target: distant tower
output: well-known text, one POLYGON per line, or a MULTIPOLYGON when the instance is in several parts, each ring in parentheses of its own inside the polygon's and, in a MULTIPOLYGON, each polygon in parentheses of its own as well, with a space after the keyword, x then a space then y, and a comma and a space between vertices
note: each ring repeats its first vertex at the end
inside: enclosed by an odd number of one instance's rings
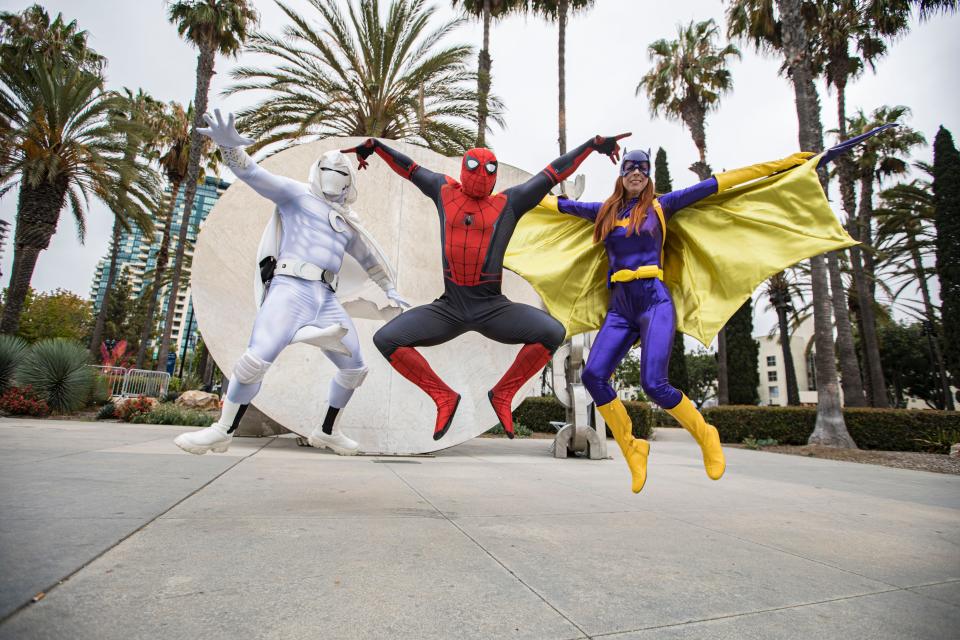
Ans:
MULTIPOLYGON (((118 274, 125 266, 133 297, 138 297, 143 293, 150 281, 150 275, 156 265, 156 258, 161 243, 162 221, 156 219, 154 237, 144 237, 142 231, 137 227, 121 232, 117 265, 118 274)), ((189 222, 187 257, 192 257, 192 245, 196 238, 197 230, 219 198, 231 184, 213 176, 207 176, 197 188, 193 209, 189 222)), ((190 310, 192 306, 189 283, 189 268, 184 266, 185 285, 180 288, 174 320, 171 347, 179 349, 182 341, 191 337, 196 330, 197 323, 190 310), (186 326, 185 319, 189 319, 191 326, 186 326)), ((104 300, 109 262, 109 255, 101 259, 96 267, 91 287, 91 297, 96 312, 104 300)), ((174 255, 176 251, 183 209, 183 186, 177 195, 173 222, 171 226, 170 253, 168 269, 172 268, 174 255)), ((169 291, 169 284, 160 291, 155 318, 160 322, 165 316, 169 291)))
MULTIPOLYGON (((10 223, 4 220, 0 220, 0 261, 2 261, 3 254, 7 237, 9 233, 10 223)), ((2 271, 0 271, 0 277, 2 277, 2 271)))

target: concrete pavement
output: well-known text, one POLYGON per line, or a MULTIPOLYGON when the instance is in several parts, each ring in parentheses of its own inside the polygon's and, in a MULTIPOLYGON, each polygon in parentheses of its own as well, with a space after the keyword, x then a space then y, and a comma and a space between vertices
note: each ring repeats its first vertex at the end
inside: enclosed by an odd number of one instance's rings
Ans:
POLYGON ((547 440, 476 439, 430 458, 344 458, 297 446, 291 438, 236 439, 227 455, 189 456, 171 444, 181 427, 0 419, 0 639, 53 638, 480 638, 836 638, 869 640, 954 637, 960 618, 960 477, 728 448, 728 474, 718 483, 705 477, 696 445, 680 430, 661 430, 652 446, 649 480, 643 494, 632 495, 623 459, 601 461, 552 459, 547 440), (42 590, 44 599, 28 604, 42 590))

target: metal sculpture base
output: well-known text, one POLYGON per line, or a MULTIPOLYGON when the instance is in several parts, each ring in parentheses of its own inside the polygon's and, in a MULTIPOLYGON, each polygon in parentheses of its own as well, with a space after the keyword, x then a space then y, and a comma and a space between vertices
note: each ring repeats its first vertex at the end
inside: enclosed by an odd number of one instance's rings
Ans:
POLYGON ((580 379, 580 374, 589 350, 589 335, 578 335, 562 345, 553 356, 554 393, 566 408, 566 423, 559 430, 553 442, 553 454, 555 458, 566 458, 572 456, 581 455, 594 460, 607 458, 605 423, 595 415, 592 401, 580 379))

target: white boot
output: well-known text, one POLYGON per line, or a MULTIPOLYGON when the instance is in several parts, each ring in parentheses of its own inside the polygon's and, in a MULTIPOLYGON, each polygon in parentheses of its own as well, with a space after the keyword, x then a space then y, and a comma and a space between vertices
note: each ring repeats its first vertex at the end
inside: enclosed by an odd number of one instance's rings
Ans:
POLYGON ((182 434, 175 439, 174 443, 185 451, 193 454, 202 455, 209 451, 217 453, 223 453, 227 451, 233 436, 232 434, 246 410, 247 405, 224 399, 221 414, 217 421, 208 427, 198 431, 182 434))
POLYGON ((227 432, 228 427, 219 423, 215 423, 210 426, 200 430, 179 435, 173 442, 184 451, 194 454, 201 455, 209 451, 216 453, 223 453, 227 451, 232 440, 233 436, 227 432))
MULTIPOLYGON (((339 455, 345 456, 356 455, 359 450, 359 444, 343 434, 339 427, 340 417, 342 410, 337 410, 334 420, 331 434, 326 434, 323 430, 322 425, 315 428, 308 439, 310 446, 321 449, 325 447, 330 449, 339 455)), ((333 408, 328 410, 328 417, 333 408)))

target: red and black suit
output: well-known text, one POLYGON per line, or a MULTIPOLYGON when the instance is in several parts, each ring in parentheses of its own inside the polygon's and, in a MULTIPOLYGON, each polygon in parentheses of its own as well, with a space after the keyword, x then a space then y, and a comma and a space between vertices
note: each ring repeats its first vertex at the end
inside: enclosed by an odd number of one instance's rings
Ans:
POLYGON ((535 205, 557 184, 571 175, 594 149, 614 156, 619 149, 615 138, 597 137, 559 158, 527 182, 493 195, 498 165, 494 154, 488 149, 472 149, 463 156, 460 182, 417 165, 407 156, 374 139, 346 152, 356 151, 363 169, 367 158, 374 153, 383 158, 395 172, 412 182, 435 203, 440 217, 445 291, 441 297, 429 304, 410 309, 383 326, 373 337, 376 346, 398 372, 421 388, 435 401, 438 409, 434 439, 440 439, 449 428, 461 396, 444 383, 414 347, 442 344, 470 330, 502 343, 524 345, 509 370, 487 395, 508 436, 513 437, 511 402, 517 390, 544 366, 565 337, 565 327, 544 311, 528 305, 511 302, 501 292, 503 257, 518 219, 535 205))

